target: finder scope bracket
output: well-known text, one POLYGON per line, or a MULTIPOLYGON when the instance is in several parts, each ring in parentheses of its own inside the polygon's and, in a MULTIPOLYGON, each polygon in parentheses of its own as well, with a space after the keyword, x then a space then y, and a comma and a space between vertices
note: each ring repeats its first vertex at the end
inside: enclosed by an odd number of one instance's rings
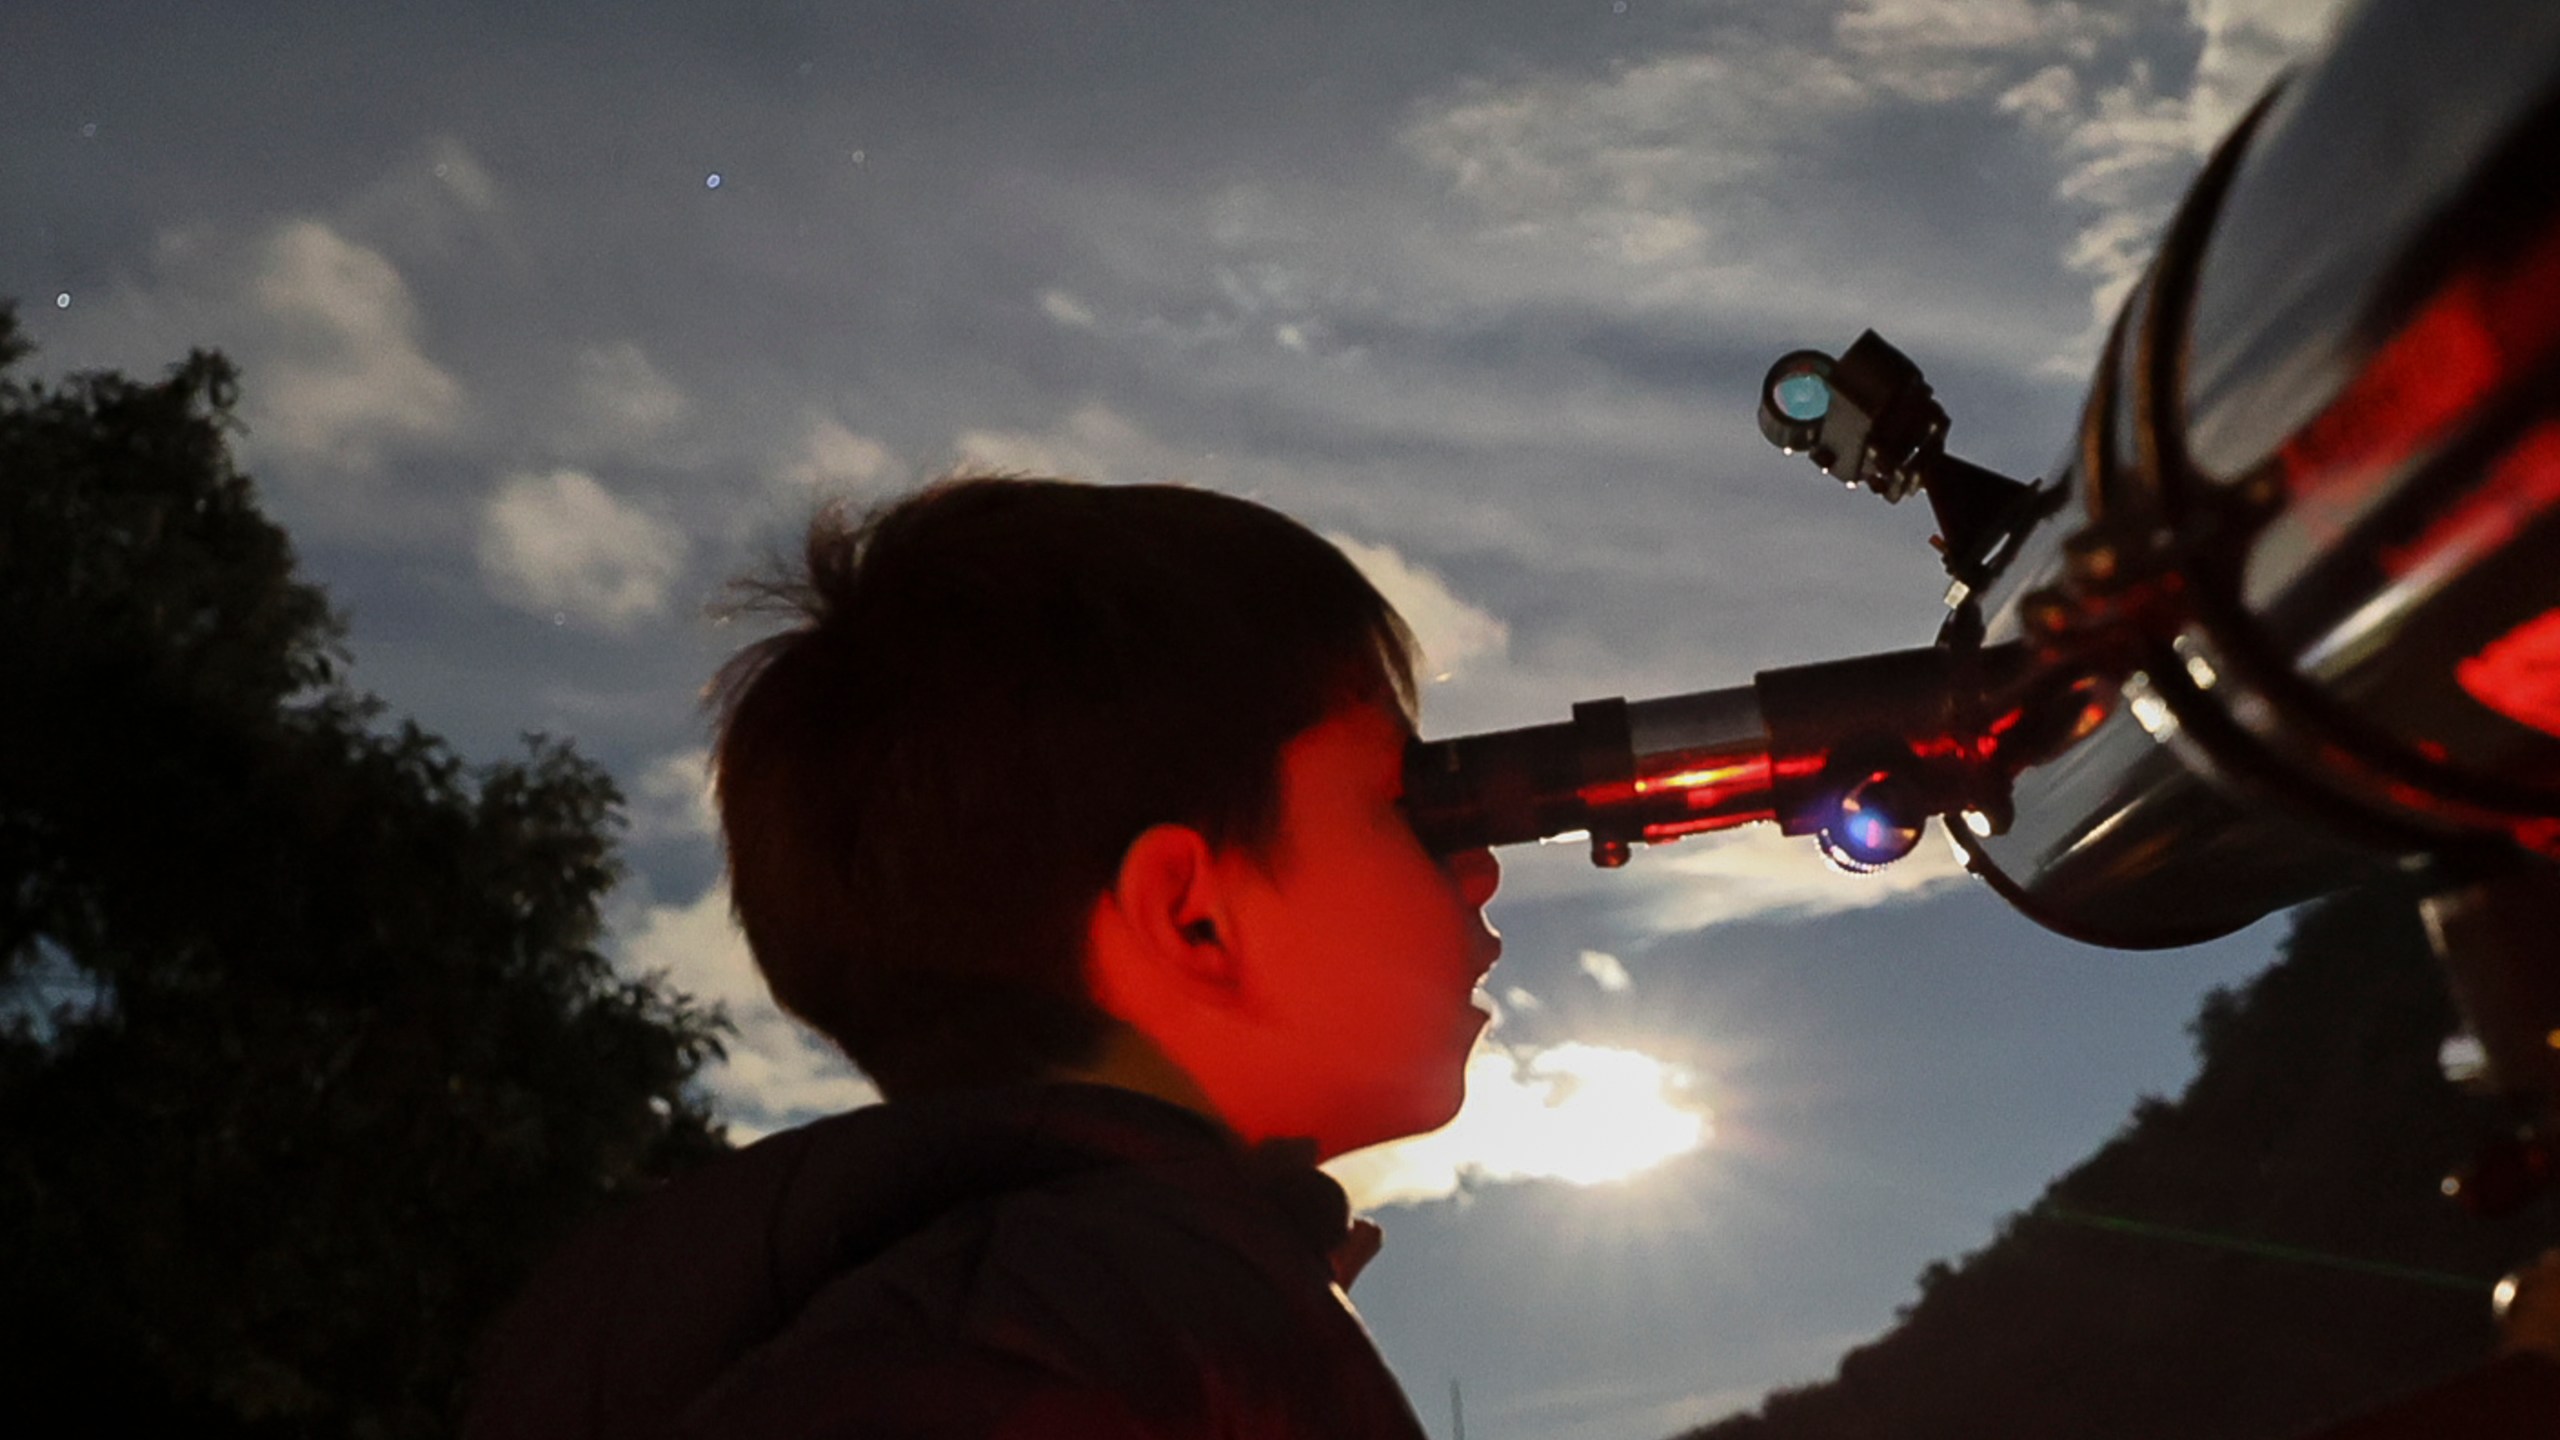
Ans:
POLYGON ((1949 573, 1969 587, 1978 587, 2033 487, 1945 453, 1949 418, 1917 364, 1870 329, 1837 358, 1806 348, 1785 354, 1766 372, 1756 413, 1763 436, 1786 453, 1807 455, 1816 467, 1853 488, 1864 487, 1896 503, 1918 490, 1927 495, 1940 528, 1940 544, 1949 573))

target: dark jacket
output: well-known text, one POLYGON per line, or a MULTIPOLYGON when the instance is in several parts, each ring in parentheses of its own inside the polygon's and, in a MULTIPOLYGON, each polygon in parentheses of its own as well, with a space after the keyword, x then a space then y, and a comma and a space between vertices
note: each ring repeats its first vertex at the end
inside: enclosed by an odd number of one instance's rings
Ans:
POLYGON ((1300 1152, 1247 1151, 1211 1122, 1149 1097, 1101 1086, 1057 1085, 890 1103, 774 1135, 614 1215, 553 1260, 486 1341, 466 1434, 476 1440, 671 1435, 783 1440, 865 1436, 1419 1437, 1422 1433, 1328 1266, 1350 1220, 1342 1191, 1300 1152))

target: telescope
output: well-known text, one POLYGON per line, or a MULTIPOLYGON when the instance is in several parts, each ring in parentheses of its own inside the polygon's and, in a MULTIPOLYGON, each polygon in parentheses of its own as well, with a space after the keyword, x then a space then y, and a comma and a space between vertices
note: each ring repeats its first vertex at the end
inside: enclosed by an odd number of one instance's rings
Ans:
POLYGON ((2276 86, 2220 145, 2183 201, 2103 348, 2077 430, 2050 475, 2022 482, 1948 454, 1949 415, 1916 364, 1871 331, 1836 355, 1800 349, 1772 365, 1758 393, 1762 434, 1848 487, 1928 502, 1949 583, 1933 644, 1763 672, 1748 685, 1652 699, 1586 701, 1560 723, 1416 743, 1407 757, 1407 801, 1426 843, 1444 850, 1583 836, 1600 866, 1625 865, 1639 847, 1759 821, 1811 839, 1843 869, 1874 870, 1907 855, 1937 817, 1974 873, 2028 918, 2083 943, 2138 950, 2200 943, 2326 891, 2401 871, 2427 876, 2423 915, 2492 1089, 2512 1099, 2522 1122, 2447 1189, 2484 1211, 2511 1208, 2560 1163, 2560 163, 2560 7, 2547 0, 2403 0, 2352 13, 2325 57, 2276 86))

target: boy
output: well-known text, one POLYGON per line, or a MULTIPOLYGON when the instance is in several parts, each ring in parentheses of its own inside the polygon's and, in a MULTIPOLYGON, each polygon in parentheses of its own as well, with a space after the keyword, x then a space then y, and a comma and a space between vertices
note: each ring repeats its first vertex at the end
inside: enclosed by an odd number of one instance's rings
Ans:
POLYGON ((1444 1124, 1459 1107, 1465 1059, 1486 1018, 1470 999, 1500 950, 1480 911, 1499 881, 1490 853, 1428 854, 1399 809, 1402 762, 1413 724, 1412 638, 1392 609, 1334 547, 1270 510, 1203 490, 984 477, 946 480, 852 525, 831 511, 812 525, 802 574, 766 590, 799 620, 724 670, 716 770, 733 899, 757 961, 780 1003, 836 1040, 889 1102, 769 1138, 617 1217, 554 1264, 495 1335, 472 1426, 479 1435, 1418 1436, 1421 1432, 1339 1288, 1374 1245, 1316 1161, 1444 1124))

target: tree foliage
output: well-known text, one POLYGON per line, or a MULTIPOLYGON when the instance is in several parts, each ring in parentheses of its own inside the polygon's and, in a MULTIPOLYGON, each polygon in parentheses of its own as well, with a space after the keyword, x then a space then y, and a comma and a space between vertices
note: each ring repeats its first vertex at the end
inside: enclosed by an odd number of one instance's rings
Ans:
POLYGON ((2180 1099, 2144 1101, 2116 1139, 2053 1184, 2037 1207, 2008 1219, 1994 1243, 1952 1265, 1931 1265, 1899 1326, 1846 1356, 1833 1380, 1771 1395, 1760 1410, 1693 1431, 1687 1440, 1928 1440, 1997 1436, 2117 1440, 2283 1440, 2483 1362, 2493 1346, 2489 1282, 2560 1237, 2560 1211, 2549 1200, 2499 1223, 2472 1220, 2439 1196, 2437 1182, 2499 1118, 2443 1079, 2437 1053, 2454 1017, 2406 885, 2343 894, 2299 912, 2281 959, 2243 990, 2210 996, 2193 1026, 2202 1065, 2180 1099), (2469 1289, 2411 1279, 2415 1271, 2477 1280, 2469 1289))
POLYGON ((154 384, 98 373, 49 386, 24 379, 14 311, 0 304, 0 977, 0 1361, 17 1415, 65 1409, 99 1432, 125 1422, 215 1433, 425 1435, 450 1428, 471 1335, 578 1216, 724 1145, 690 1077, 718 1049, 719 1017, 615 971, 599 951, 601 899, 615 880, 619 797, 605 774, 563 744, 532 737, 522 759, 477 768, 347 684, 341 625, 229 456, 234 369, 199 351, 154 384))

